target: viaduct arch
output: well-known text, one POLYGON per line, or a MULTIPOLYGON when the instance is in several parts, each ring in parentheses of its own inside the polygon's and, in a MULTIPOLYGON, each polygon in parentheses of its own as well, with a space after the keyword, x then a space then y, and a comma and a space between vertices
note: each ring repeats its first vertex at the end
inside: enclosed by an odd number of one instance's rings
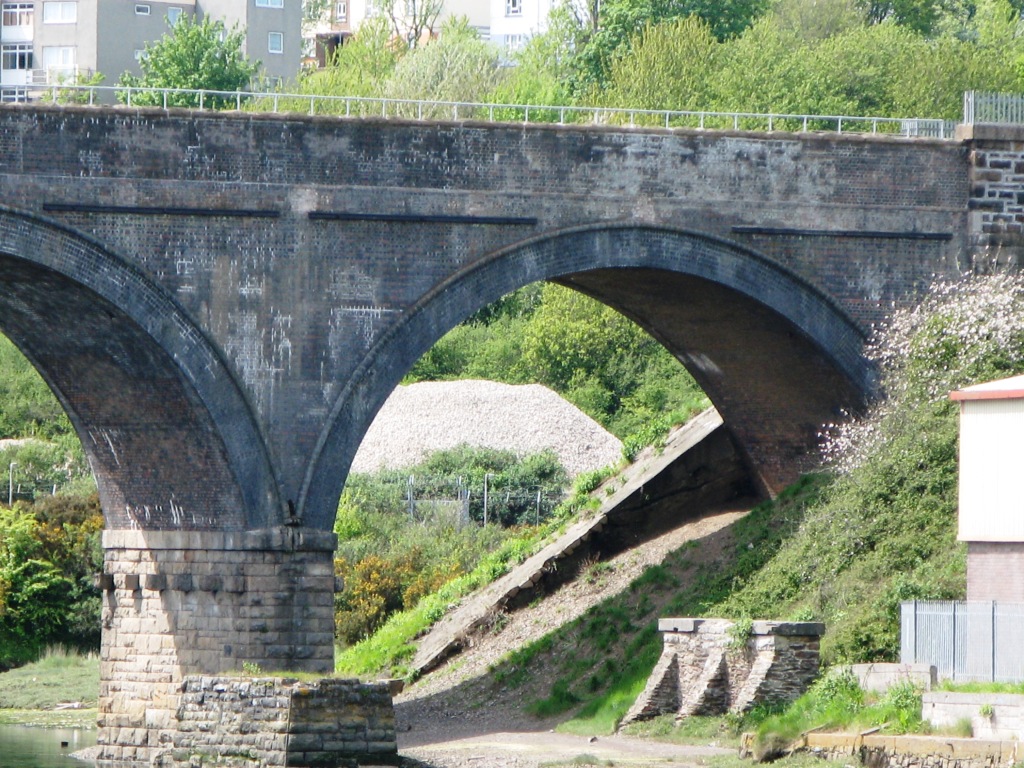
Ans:
POLYGON ((107 528, 242 530, 272 525, 271 511, 280 507, 259 430, 246 399, 220 354, 166 291, 134 267, 90 239, 44 219, 0 207, 0 328, 30 359, 60 400, 81 440, 97 481, 107 528))
POLYGON ((819 425, 872 390, 873 374, 860 356, 865 331, 896 306, 911 306, 933 277, 959 274, 992 255, 1013 264, 1024 254, 1024 137, 1018 127, 961 125, 956 141, 857 136, 378 120, 30 104, 0 106, 0 327, 27 353, 60 397, 85 444, 100 486, 106 518, 100 735, 104 760, 148 760, 161 750, 160 731, 174 720, 183 675, 238 669, 245 660, 270 669, 327 670, 333 665, 333 513, 343 477, 359 440, 393 385, 431 343, 475 309, 521 285, 549 278, 583 291, 634 318, 686 364, 732 426, 765 490, 776 490, 798 471, 819 425))
POLYGON ((498 251, 460 271, 426 295, 374 346, 337 400, 307 475, 302 501, 313 527, 330 529, 342 478, 375 414, 406 372, 442 335, 475 311, 518 287, 550 279, 581 291, 631 317, 669 349, 690 371, 721 412, 746 452, 764 492, 774 493, 793 480, 812 455, 820 426, 859 408, 875 388, 874 371, 862 354, 864 332, 827 296, 770 259, 733 242, 672 228, 599 224, 543 235, 498 251))

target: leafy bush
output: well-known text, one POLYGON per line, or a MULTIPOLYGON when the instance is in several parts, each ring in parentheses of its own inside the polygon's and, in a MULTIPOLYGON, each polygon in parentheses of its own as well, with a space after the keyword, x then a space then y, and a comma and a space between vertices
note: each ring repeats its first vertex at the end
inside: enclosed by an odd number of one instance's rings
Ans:
POLYGON ((101 597, 92 584, 92 575, 102 568, 100 537, 102 521, 96 496, 87 500, 48 496, 37 508, 19 504, 12 508, 0 507, 0 669, 32 661, 47 645, 59 643, 83 650, 93 650, 99 647, 101 597))

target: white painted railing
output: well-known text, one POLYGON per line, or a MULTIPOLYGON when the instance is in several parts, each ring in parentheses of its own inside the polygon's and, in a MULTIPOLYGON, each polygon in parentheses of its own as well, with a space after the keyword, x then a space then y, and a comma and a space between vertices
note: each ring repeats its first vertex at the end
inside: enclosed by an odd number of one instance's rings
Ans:
POLYGON ((964 94, 964 124, 985 123, 1014 124, 1024 124, 1024 95, 1015 94, 969 91, 964 94))
POLYGON ((263 92, 194 90, 165 88, 132 88, 116 86, 63 85, 40 88, 28 87, 28 99, 91 105, 110 105, 118 103, 131 107, 153 106, 163 108, 231 109, 261 112, 405 119, 598 125, 602 124, 644 127, 715 129, 762 131, 861 133, 884 134, 911 137, 952 138, 955 123, 939 119, 740 112, 656 110, 626 108, 456 102, 343 96, 311 95, 263 92))

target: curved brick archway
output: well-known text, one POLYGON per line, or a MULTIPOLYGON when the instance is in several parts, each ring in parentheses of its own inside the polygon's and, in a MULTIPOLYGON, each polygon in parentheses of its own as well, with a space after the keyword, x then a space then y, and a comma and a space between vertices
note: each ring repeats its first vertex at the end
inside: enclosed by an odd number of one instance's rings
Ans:
POLYGON ((270 466, 248 405, 228 370, 210 344, 165 291, 116 256, 86 238, 44 220, 0 208, 0 329, 28 356, 61 401, 79 435, 98 484, 107 529, 176 530, 239 530, 266 527, 280 522, 280 507, 270 466))
POLYGON ((832 300, 773 261, 733 243, 687 231, 629 225, 574 228, 528 241, 490 255, 431 291, 376 345, 339 398, 306 477, 299 512, 310 527, 330 529, 341 484, 361 440, 383 402, 404 374, 437 339, 474 311, 514 289, 541 280, 553 280, 585 292, 635 319, 685 364, 711 398, 744 448, 765 491, 776 493, 806 467, 821 425, 859 407, 875 388, 875 372, 863 356, 864 333, 832 300))

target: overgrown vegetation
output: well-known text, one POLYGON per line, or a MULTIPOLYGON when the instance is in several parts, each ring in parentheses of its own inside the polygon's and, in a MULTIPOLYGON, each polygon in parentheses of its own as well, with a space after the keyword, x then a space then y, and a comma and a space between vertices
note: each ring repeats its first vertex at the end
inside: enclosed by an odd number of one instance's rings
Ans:
POLYGON ((100 535, 102 520, 97 496, 86 497, 60 496, 47 497, 30 506, 19 503, 12 508, 0 507, 0 670, 35 660, 46 646, 57 643, 86 651, 98 649, 100 630, 100 594, 92 583, 92 575, 102 570, 100 535))
MULTIPOLYGON (((336 657, 336 668, 339 673, 353 675, 379 674, 382 670, 399 677, 409 677, 411 673, 406 664, 415 652, 414 640, 441 617, 463 597, 497 579, 534 552, 542 542, 589 503, 589 492, 582 489, 596 487, 595 480, 602 473, 590 473, 579 476, 570 495, 542 525, 509 530, 499 547, 481 556, 472 569, 447 581, 433 592, 424 596, 411 608, 393 613, 376 632, 339 652, 336 657)), ((500 530, 495 526, 488 526, 494 532, 500 530)))
POLYGON ((434 453, 418 466, 351 477, 341 500, 335 526, 339 541, 335 572, 344 579, 345 589, 336 595, 336 632, 340 641, 349 645, 370 635, 393 613, 415 607, 419 601, 454 579, 472 573, 486 555, 517 536, 511 528, 539 522, 538 495, 545 500, 544 519, 550 516, 551 504, 560 500, 568 481, 564 470, 551 451, 518 459, 513 452, 464 446, 434 453), (485 513, 483 488, 486 481, 490 490, 485 513))
POLYGON ((885 725, 886 732, 901 734, 921 729, 921 692, 910 682, 897 683, 880 695, 865 693, 860 687, 855 676, 848 671, 825 675, 783 713, 766 716, 758 726, 755 744, 755 756, 762 761, 774 759, 782 755, 802 732, 821 727, 838 730, 863 730, 885 725))

